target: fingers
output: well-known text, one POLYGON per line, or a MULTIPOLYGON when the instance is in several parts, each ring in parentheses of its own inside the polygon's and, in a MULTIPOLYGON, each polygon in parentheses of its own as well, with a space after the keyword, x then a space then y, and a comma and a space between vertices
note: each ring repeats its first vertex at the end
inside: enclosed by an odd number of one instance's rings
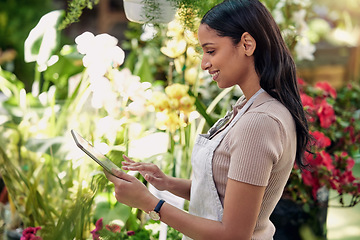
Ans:
POLYGON ((110 181, 114 183, 118 181, 120 180, 118 179, 124 180, 128 182, 131 182, 135 180, 136 178, 132 176, 127 174, 122 171, 116 169, 112 169, 112 173, 113 171, 114 175, 111 173, 110 173, 105 170, 104 171, 104 172, 106 176, 110 181))
POLYGON ((123 153, 123 156, 122 154, 123 158, 127 161, 123 163, 131 162, 129 163, 135 163, 135 161, 134 161, 125 155, 123 153))
POLYGON ((141 172, 143 171, 147 171, 151 170, 151 165, 148 163, 125 163, 124 161, 123 165, 123 169, 126 170, 137 171, 141 172))

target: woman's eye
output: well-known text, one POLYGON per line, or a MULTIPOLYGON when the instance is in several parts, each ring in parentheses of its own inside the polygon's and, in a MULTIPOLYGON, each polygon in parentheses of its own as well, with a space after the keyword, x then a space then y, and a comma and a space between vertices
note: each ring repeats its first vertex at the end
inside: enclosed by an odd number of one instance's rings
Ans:
POLYGON ((210 51, 207 51, 208 54, 213 54, 214 52, 214 50, 210 51))

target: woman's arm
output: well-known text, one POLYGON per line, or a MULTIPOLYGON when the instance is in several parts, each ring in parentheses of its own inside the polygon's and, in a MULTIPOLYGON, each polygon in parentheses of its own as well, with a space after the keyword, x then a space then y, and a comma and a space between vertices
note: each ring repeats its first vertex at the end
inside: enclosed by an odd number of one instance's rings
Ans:
MULTIPOLYGON (((224 203, 224 213, 222 222, 215 221, 195 216, 170 205, 165 203, 160 211, 161 220, 173 228, 194 239, 204 239, 208 240, 215 239, 250 239, 253 233, 256 222, 260 209, 261 203, 264 193, 265 187, 256 186, 229 179, 227 184, 227 188, 224 203)), ((138 208, 148 213, 155 208, 159 200, 149 192, 144 184, 134 177, 119 171, 116 178, 110 174, 106 173, 107 178, 115 184, 115 196, 118 201, 132 207, 138 208)))
POLYGON ((177 196, 178 196, 187 200, 190 200, 190 196, 191 180, 172 177, 165 175, 155 164, 149 163, 136 162, 124 155, 123 154, 123 158, 127 161, 122 162, 123 168, 125 170, 137 171, 150 183, 156 188, 161 191, 166 190, 177 196))
POLYGON ((220 239, 224 240, 229 239, 235 239, 240 240, 244 239, 249 240, 252 236, 260 209, 261 203, 265 188, 244 183, 229 179, 227 185, 226 195, 224 201, 223 222, 214 221, 194 216, 182 211, 181 211, 170 205, 165 203, 160 212, 161 220, 173 228, 194 239, 205 239, 203 240, 220 239))

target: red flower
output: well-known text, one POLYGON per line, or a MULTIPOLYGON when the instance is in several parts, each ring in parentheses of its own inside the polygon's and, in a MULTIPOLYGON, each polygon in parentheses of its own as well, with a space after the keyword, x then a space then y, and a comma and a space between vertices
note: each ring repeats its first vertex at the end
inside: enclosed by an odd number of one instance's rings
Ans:
POLYGON ((336 168, 335 167, 333 164, 333 160, 330 154, 324 151, 321 151, 319 155, 321 156, 322 160, 322 165, 326 167, 327 170, 332 171, 336 168))
POLYGON ((135 232, 133 231, 128 231, 127 234, 129 236, 135 235, 135 232))
POLYGON ((332 98, 336 99, 337 95, 337 93, 335 89, 327 82, 319 82, 315 84, 315 88, 317 88, 323 90, 325 96, 331 96, 332 98))
POLYGON ((350 141, 353 143, 357 142, 356 141, 356 135, 354 130, 354 126, 349 126, 345 128, 344 131, 349 133, 350 137, 350 141))
POLYGON ((106 229, 110 231, 115 233, 117 232, 121 232, 121 227, 119 225, 115 224, 110 224, 112 225, 106 225, 106 229))
POLYGON ((308 185, 308 186, 312 187, 312 194, 314 199, 318 198, 317 197, 317 192, 320 187, 320 185, 318 179, 313 176, 312 172, 309 171, 309 170, 305 170, 301 173, 304 184, 308 185))
POLYGON ((296 79, 298 80, 298 84, 301 86, 305 86, 306 84, 306 82, 301 78, 296 79))
POLYGON ((322 100, 318 106, 317 114, 319 118, 320 122, 320 126, 323 128, 328 128, 332 125, 331 124, 335 122, 335 115, 333 107, 329 104, 328 104, 326 100, 322 100))
POLYGON ((325 148, 331 145, 331 140, 327 137, 326 137, 324 133, 317 131, 311 132, 310 130, 310 134, 315 138, 315 140, 314 144, 319 148, 325 148))
POLYGON ((309 110, 312 111, 314 110, 314 102, 313 98, 304 93, 301 93, 300 96, 303 106, 309 111, 309 110))

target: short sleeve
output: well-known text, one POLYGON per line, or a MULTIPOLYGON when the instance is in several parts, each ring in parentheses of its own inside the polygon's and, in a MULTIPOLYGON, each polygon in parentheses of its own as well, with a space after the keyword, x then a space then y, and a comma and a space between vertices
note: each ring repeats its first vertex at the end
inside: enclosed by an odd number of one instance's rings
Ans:
POLYGON ((280 122, 273 117, 263 112, 249 112, 244 114, 234 126, 226 138, 231 156, 228 177, 235 180, 259 186, 267 186, 273 166, 273 165, 277 163, 281 157, 283 152, 283 128, 280 122))

